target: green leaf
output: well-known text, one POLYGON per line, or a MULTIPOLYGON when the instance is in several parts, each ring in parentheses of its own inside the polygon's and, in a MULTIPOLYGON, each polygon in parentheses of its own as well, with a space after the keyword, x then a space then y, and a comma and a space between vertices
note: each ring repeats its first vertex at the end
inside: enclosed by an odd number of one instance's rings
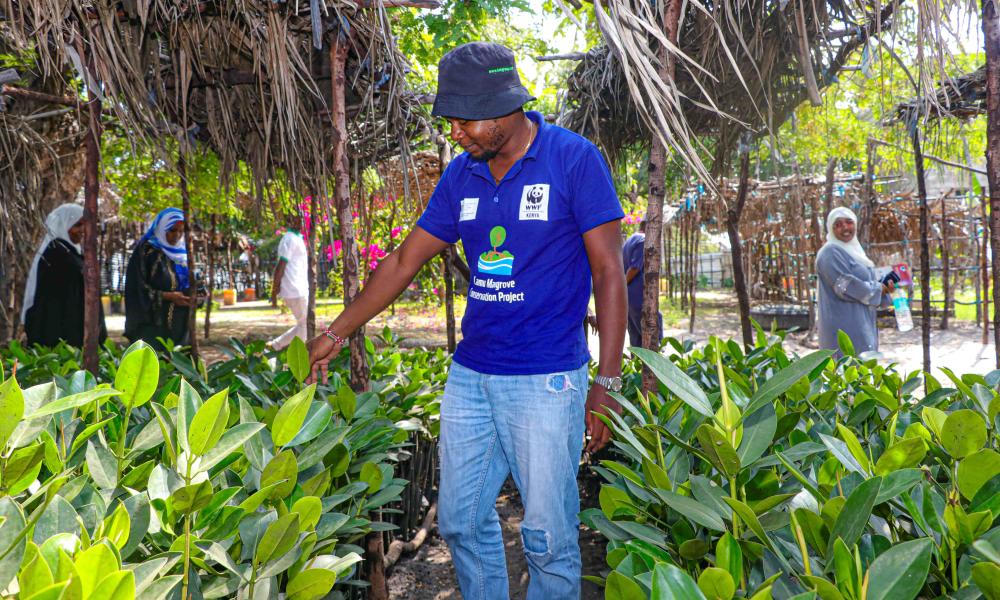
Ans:
POLYGON ((889 447, 878 459, 875 466, 874 473, 883 476, 901 469, 918 466, 926 454, 926 445, 920 437, 903 439, 889 447))
POLYGON ((368 484, 368 493, 375 493, 381 489, 383 477, 382 472, 377 464, 370 462, 366 462, 362 467, 360 475, 360 480, 368 484))
POLYGON ((159 379, 159 362, 153 349, 144 342, 140 340, 131 345, 122 359, 115 377, 114 387, 123 393, 120 399, 126 407, 135 408, 148 402, 156 391, 159 379))
POLYGON ((874 477, 860 484, 848 497, 831 531, 829 544, 826 552, 827 556, 832 555, 834 541, 840 537, 849 547, 857 542, 869 521, 882 481, 882 477, 874 477))
MULTIPOLYGON (((23 394, 15 378, 11 377, 0 384, 0 451, 2 451, 8 440, 20 422, 24 414, 24 399, 23 394)), ((1 590, 4 585, 0 585, 1 590)))
POLYGON ((188 440, 192 455, 200 456, 214 447, 225 431, 228 422, 230 409, 228 399, 228 387, 208 399, 197 411, 192 420, 188 440))
POLYGON ((90 441, 87 446, 86 457, 87 466, 91 476, 100 488, 104 490, 113 490, 117 485, 117 460, 114 456, 111 451, 99 443, 95 444, 94 441, 90 441))
POLYGON ((987 600, 1000 600, 1000 567, 995 564, 986 562, 979 562, 972 566, 971 574, 973 581, 987 600))
POLYGON ((728 497, 724 497, 725 502, 730 505, 734 512, 748 527, 758 538, 766 546, 771 547, 772 543, 766 534, 757 516, 749 506, 738 500, 728 497))
POLYGON ((737 453, 740 465, 750 465, 763 455, 773 440, 777 427, 777 420, 774 408, 771 403, 766 403, 762 408, 743 420, 743 438, 737 453))
POLYGON ((108 398, 121 395, 121 392, 110 388, 96 388, 91 390, 67 396, 41 406, 38 410, 29 415, 24 416, 27 419, 35 419, 54 414, 67 410, 84 406, 92 402, 104 403, 108 398))
POLYGON ((307 531, 315 529, 316 525, 319 521, 323 511, 322 499, 314 496, 306 496, 297 500, 292 506, 289 513, 295 513, 299 515, 299 520, 300 526, 303 531, 307 531))
POLYGON ((870 461, 861 444, 854 432, 842 424, 837 422, 837 431, 843 441, 846 445, 849 452, 863 468, 866 473, 871 469, 870 461))
POLYGON ((344 419, 348 423, 352 421, 357 407, 357 399, 355 394, 351 388, 347 385, 343 385, 338 389, 336 399, 338 410, 344 419))
POLYGON ((842 330, 838 330, 837 334, 838 342, 838 346, 844 356, 856 356, 856 352, 853 344, 848 335, 842 330))
POLYGON ((842 440, 820 433, 819 436, 824 445, 828 448, 833 456, 848 470, 865 476, 869 475, 867 471, 854 457, 851 453, 847 445, 842 440))
POLYGON ((983 486, 995 476, 1000 474, 1000 454, 990 449, 983 449, 966 457, 959 462, 957 473, 957 484, 962 495, 967 499, 972 500, 983 486))
POLYGON ((310 373, 310 368, 309 353, 305 342, 296 336, 291 342, 288 347, 286 357, 286 361, 295 379, 301 384, 310 373))
POLYGON ((737 582, 742 580, 744 575, 743 564, 743 555, 738 540, 727 532, 720 537, 716 547, 716 566, 728 572, 731 576, 732 581, 737 582))
POLYGON ((129 514, 123 503, 118 505, 114 512, 104 520, 104 536, 119 550, 125 546, 130 536, 131 524, 129 514))
POLYGON ((711 404, 701 387, 671 361, 659 353, 645 348, 633 347, 629 351, 641 360, 653 373, 663 385, 697 413, 710 419, 714 417, 714 411, 711 404))
POLYGON ((325 569, 305 569, 290 579, 286 591, 289 600, 317 600, 327 595, 336 581, 337 577, 335 573, 325 569))
POLYGON ((654 493, 666 504, 672 509, 696 523, 716 531, 725 531, 726 528, 721 516, 690 497, 682 496, 671 491, 659 489, 653 489, 654 493))
POLYGON ((271 431, 272 440, 277 447, 284 446, 297 435, 304 422, 307 415, 317 386, 313 384, 308 386, 287 400, 281 407, 276 415, 272 424, 271 431))
POLYGON ((810 354, 794 362, 772 375, 757 389, 744 411, 743 420, 745 421, 760 408, 778 398, 800 380, 822 365, 832 354, 832 350, 821 350, 810 354))
POLYGON ((224 433, 216 444, 202 458, 198 466, 199 471, 205 471, 212 468, 242 446, 246 442, 256 435, 265 427, 263 423, 242 423, 233 427, 224 433))
POLYGON ((696 436, 701 446, 702 451, 719 471, 731 478, 738 474, 740 469, 740 460, 735 450, 724 434, 711 425, 703 424, 697 429, 696 436))
POLYGON ((213 489, 210 481, 206 480, 199 483, 184 486, 171 493, 170 500, 171 505, 178 514, 187 515, 202 509, 210 503, 213 495, 213 489))
POLYGON ((255 553, 254 560, 255 565, 262 565, 276 558, 280 557, 293 548, 297 540, 299 532, 299 514, 291 513, 279 518, 268 526, 260 540, 255 553))
POLYGON ((136 595, 135 588, 135 580, 133 571, 124 570, 114 572, 101 579, 94 592, 87 600, 134 600, 136 595))
POLYGON ((118 559, 112 548, 105 543, 98 543, 78 553, 74 559, 73 563, 82 585, 83 597, 88 598, 95 590, 100 578, 118 570, 120 566, 118 559))
POLYGON ((617 571, 612 571, 606 580, 605 595, 605 600, 646 600, 646 594, 636 582, 617 571))
POLYGON ((34 558, 29 559, 30 554, 26 554, 25 559, 26 562, 18 575, 18 581, 20 589, 20 597, 27 598, 54 584, 54 579, 51 570, 43 556, 37 550, 34 546, 29 546, 34 552, 34 558))
POLYGON ((652 578, 652 598, 659 600, 707 600, 699 587, 689 575, 674 565, 663 563, 659 563, 654 566, 652 578))
POLYGON ((175 424, 179 448, 186 452, 190 452, 189 437, 190 427, 194 416, 202 404, 202 400, 200 396, 197 392, 185 379, 181 379, 180 388, 180 392, 178 396, 176 417, 175 424))
POLYGON ((923 479, 923 473, 920 469, 914 468, 903 469, 892 472, 883 477, 878 496, 876 500, 876 505, 883 503, 898 497, 908 491, 923 479))
POLYGON ((278 483, 268 497, 273 500, 281 499, 290 496, 297 482, 298 469, 294 452, 286 449, 273 458, 262 472, 260 484, 261 488, 278 483))
POLYGON ((934 542, 930 539, 924 538, 896 544, 881 554, 873 561, 868 570, 867 600, 912 600, 917 597, 924 585, 929 571, 934 542))
POLYGON ((924 407, 921 412, 921 417, 924 423, 931 432, 933 432, 940 440, 944 423, 947 418, 947 414, 937 408, 929 407, 924 407))
POLYGON ((976 412, 967 408, 950 413, 947 417, 941 430, 941 442, 947 452, 956 459, 964 458, 983 448, 987 439, 987 430, 985 420, 976 412))
POLYGON ((702 572, 698 579, 698 587, 708 600, 731 600, 735 594, 736 586, 731 575, 725 570, 715 567, 709 567, 702 572))

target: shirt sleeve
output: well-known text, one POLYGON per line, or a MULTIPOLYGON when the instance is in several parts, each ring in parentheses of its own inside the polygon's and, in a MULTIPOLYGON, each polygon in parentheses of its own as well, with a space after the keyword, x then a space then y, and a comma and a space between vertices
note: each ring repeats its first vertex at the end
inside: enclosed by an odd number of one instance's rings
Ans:
POLYGON ((284 234, 279 242, 277 249, 277 254, 279 259, 288 262, 291 258, 289 233, 284 234))
POLYGON ((870 306, 879 306, 882 301, 882 284, 878 281, 865 281, 851 274, 851 266, 849 261, 843 253, 832 249, 821 253, 817 260, 817 272, 819 276, 834 292, 842 300, 851 301, 870 306))
POLYGON ((572 213, 581 234, 607 222, 624 218, 624 213, 617 195, 609 168, 597 147, 589 143, 574 167, 570 169, 569 180, 573 186, 572 205, 572 213))
POLYGON ((628 268, 642 269, 643 261, 644 243, 640 243, 639 238, 632 237, 627 242, 627 247, 624 252, 624 258, 626 271, 628 268))
POLYGON ((425 210, 418 220, 417 225, 435 237, 449 244, 455 244, 459 238, 458 229, 449 179, 453 166, 458 163, 453 161, 448 167, 435 188, 425 210))

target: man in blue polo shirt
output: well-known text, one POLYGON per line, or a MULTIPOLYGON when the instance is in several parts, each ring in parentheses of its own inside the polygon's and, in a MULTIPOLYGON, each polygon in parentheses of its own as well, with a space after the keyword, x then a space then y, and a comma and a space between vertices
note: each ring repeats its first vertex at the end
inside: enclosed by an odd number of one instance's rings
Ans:
POLYGON ((627 306, 621 250, 620 219, 624 216, 606 163, 595 146, 574 133, 546 123, 538 112, 524 112, 521 106, 533 99, 520 83, 512 52, 501 45, 476 42, 453 49, 441 60, 434 114, 450 121, 452 139, 466 150, 446 169, 417 225, 397 251, 382 261, 357 298, 322 334, 310 342, 311 378, 325 380, 328 362, 337 355, 346 337, 387 306, 405 289, 422 265, 461 238, 471 272, 467 307, 462 323, 463 339, 457 347, 441 405, 439 529, 450 549, 465 600, 507 599, 508 585, 504 548, 495 502, 506 477, 512 474, 526 509, 521 531, 530 577, 528 600, 560 600, 580 597, 581 566, 578 535, 579 498, 576 477, 586 432, 591 437, 586 449, 593 452, 608 443, 610 432, 596 414, 620 409, 606 391, 619 391, 627 306), (588 386, 588 350, 583 325, 593 280, 601 359, 594 386, 588 386))

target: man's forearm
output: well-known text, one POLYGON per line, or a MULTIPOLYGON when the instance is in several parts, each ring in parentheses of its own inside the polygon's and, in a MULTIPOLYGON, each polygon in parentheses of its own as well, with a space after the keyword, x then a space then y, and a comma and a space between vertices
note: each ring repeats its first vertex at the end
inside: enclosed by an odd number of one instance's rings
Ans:
POLYGON ((607 376, 620 376, 627 316, 627 301, 624 275, 620 269, 616 269, 614 273, 594 274, 594 290, 599 341, 599 364, 598 373, 607 376))
POLYGON ((272 299, 277 298, 280 292, 281 282, 286 265, 283 260, 279 259, 279 260, 272 277, 272 299))

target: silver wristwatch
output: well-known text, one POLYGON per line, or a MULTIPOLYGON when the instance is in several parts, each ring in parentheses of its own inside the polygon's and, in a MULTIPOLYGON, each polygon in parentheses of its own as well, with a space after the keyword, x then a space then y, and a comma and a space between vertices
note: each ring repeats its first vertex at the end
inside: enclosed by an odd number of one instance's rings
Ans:
POLYGON ((600 375, 599 374, 594 376, 594 383, 600 385, 609 391, 620 392, 622 388, 622 377, 612 377, 600 375))

